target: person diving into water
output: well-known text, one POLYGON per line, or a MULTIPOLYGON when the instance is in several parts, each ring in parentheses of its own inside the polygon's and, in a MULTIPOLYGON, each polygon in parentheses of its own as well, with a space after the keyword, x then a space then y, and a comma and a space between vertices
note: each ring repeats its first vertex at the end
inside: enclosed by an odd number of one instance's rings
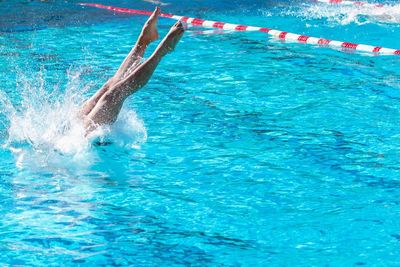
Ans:
POLYGON ((127 97, 134 93, 147 84, 160 61, 166 54, 173 50, 184 33, 183 24, 179 21, 173 25, 168 33, 148 59, 141 64, 141 61, 148 45, 159 38, 157 27, 158 18, 161 12, 158 6, 144 25, 136 43, 117 71, 114 76, 107 81, 96 93, 83 104, 79 114, 83 121, 87 133, 91 132, 100 126, 112 124, 116 121, 123 104, 127 97))

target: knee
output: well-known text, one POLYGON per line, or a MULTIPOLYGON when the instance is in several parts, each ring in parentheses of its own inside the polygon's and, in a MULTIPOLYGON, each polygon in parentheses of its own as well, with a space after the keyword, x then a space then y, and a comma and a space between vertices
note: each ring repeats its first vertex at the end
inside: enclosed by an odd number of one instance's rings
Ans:
POLYGON ((114 87, 110 87, 110 89, 103 95, 102 100, 108 103, 115 104, 120 102, 123 101, 122 92, 114 87))
POLYGON ((114 76, 110 78, 105 84, 107 88, 108 89, 114 86, 118 81, 118 79, 114 76))

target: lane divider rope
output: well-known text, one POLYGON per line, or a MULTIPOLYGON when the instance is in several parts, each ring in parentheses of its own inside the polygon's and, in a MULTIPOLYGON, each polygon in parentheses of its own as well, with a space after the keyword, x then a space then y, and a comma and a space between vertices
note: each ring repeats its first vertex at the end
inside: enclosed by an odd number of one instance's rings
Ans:
MULTIPOLYGON (((169 18, 182 21, 192 25, 205 27, 208 28, 216 28, 226 30, 240 31, 257 32, 263 32, 280 39, 281 40, 289 41, 313 45, 317 45, 334 49, 354 50, 364 52, 373 53, 377 55, 400 55, 400 50, 382 47, 351 43, 352 42, 345 42, 313 37, 277 30, 261 27, 243 25, 233 24, 222 22, 205 20, 197 18, 193 18, 185 16, 179 16, 171 14, 162 13, 159 17, 169 18)), ((138 10, 126 8, 122 8, 93 3, 79 3, 79 5, 93 7, 110 10, 115 12, 144 15, 150 15, 153 13, 149 11, 138 10)))
POLYGON ((357 1, 339 0, 315 0, 318 2, 330 4, 344 5, 348 5, 352 6, 352 5, 365 7, 374 8, 381 8, 386 6, 382 4, 375 4, 364 2, 357 1))

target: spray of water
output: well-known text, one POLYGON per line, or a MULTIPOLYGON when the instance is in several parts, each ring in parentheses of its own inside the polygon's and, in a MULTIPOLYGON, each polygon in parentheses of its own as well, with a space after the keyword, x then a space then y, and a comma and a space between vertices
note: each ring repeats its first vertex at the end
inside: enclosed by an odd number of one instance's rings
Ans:
POLYGON ((353 5, 340 5, 318 4, 314 4, 310 5, 308 4, 303 6, 299 9, 292 9, 285 12, 288 14, 307 18, 308 19, 326 19, 333 24, 346 25, 351 23, 362 24, 374 23, 385 24, 400 24, 400 4, 394 5, 388 5, 379 8, 375 8, 353 5))
POLYGON ((81 121, 77 115, 80 107, 84 100, 84 93, 90 88, 91 84, 84 85, 80 78, 81 71, 68 71, 68 82, 65 90, 60 90, 59 87, 47 88, 43 70, 32 78, 19 73, 16 90, 20 92, 22 101, 16 105, 11 98, 0 89, 0 128, 6 129, 1 138, 3 149, 9 149, 15 154, 17 166, 21 167, 27 165, 44 166, 69 163, 73 162, 77 164, 90 164, 95 157, 95 150, 92 143, 108 140, 117 146, 136 148, 146 140, 146 130, 142 121, 138 119, 135 112, 125 108, 121 111, 121 115, 113 126, 100 127, 89 136, 85 136, 85 130, 81 121))

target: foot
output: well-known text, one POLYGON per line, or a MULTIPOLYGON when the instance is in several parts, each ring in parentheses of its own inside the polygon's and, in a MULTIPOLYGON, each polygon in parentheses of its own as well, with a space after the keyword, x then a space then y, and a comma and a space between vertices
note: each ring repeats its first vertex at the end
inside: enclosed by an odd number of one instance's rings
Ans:
POLYGON ((158 39, 159 35, 158 33, 157 26, 158 18, 161 12, 160 8, 158 7, 157 6, 153 13, 147 21, 143 27, 141 34, 139 38, 141 41, 143 45, 147 45, 152 42, 158 39))
POLYGON ((160 44, 157 50, 161 50, 159 51, 164 55, 174 50, 175 47, 181 38, 184 32, 184 28, 181 22, 179 20, 178 22, 174 24, 171 28, 169 32, 160 44))

